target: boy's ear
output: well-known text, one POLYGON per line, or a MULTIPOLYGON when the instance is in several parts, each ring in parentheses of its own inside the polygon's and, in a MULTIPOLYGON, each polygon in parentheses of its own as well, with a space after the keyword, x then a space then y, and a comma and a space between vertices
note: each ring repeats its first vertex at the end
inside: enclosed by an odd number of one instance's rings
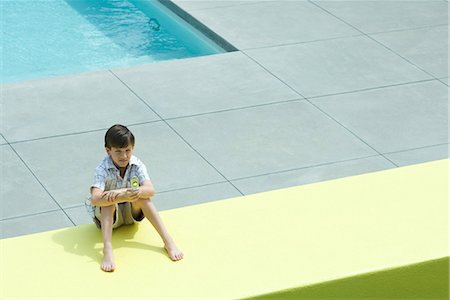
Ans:
POLYGON ((107 147, 105 147, 105 150, 108 155, 110 155, 110 153, 111 149, 107 147))

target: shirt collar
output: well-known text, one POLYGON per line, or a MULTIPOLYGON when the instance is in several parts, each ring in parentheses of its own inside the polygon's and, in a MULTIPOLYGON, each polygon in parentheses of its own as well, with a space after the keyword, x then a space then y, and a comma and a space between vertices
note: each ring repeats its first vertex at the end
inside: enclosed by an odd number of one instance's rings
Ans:
MULTIPOLYGON (((118 169, 114 164, 111 157, 109 156, 108 155, 107 164, 107 168, 110 169, 118 170, 118 169)), ((138 165, 138 160, 133 154, 130 160, 129 165, 129 166, 134 165, 138 165)))

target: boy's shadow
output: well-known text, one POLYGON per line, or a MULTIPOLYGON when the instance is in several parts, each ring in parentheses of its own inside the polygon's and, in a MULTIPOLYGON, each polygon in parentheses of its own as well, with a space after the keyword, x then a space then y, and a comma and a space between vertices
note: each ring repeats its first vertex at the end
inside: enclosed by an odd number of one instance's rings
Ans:
MULTIPOLYGON (((51 237, 54 242, 63 246, 65 252, 67 252, 82 256, 87 256, 96 262, 101 263, 103 258, 103 244, 101 231, 93 224, 68 228, 57 232, 51 237)), ((133 239, 139 227, 138 223, 133 225, 122 226, 113 230, 112 241, 113 249, 123 248, 121 247, 139 249, 152 251, 166 256, 165 248, 150 245, 134 241, 133 239)))

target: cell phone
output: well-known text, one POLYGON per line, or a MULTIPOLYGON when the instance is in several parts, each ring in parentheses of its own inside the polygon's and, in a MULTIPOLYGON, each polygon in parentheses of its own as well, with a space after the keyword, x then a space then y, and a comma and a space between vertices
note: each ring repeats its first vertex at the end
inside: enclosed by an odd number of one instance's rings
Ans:
POLYGON ((133 191, 137 191, 139 188, 139 181, 138 177, 135 176, 131 178, 130 181, 131 188, 133 191))

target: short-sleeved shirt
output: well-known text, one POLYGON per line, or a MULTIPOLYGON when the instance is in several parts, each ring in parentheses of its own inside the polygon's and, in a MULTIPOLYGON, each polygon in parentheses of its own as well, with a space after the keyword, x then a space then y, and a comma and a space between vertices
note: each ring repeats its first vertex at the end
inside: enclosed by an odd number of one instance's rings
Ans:
MULTIPOLYGON (((136 157, 132 156, 126 170, 125 174, 123 178, 120 175, 120 171, 114 164, 110 156, 108 155, 100 163, 95 170, 95 174, 94 181, 91 187, 95 187, 105 191, 131 187, 130 180, 133 177, 139 177, 139 184, 142 185, 143 181, 150 179, 147 170, 146 166, 136 157)), ((95 207, 91 203, 90 197, 86 202, 86 207, 90 215, 94 217, 95 207)))

